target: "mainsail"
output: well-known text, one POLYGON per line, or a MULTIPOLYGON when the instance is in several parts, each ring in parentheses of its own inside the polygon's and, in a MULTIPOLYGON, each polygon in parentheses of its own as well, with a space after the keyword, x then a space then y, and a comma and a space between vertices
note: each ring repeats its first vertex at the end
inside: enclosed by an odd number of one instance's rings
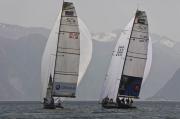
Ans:
POLYGON ((142 81, 147 58, 148 44, 149 40, 148 27, 147 17, 144 11, 141 11, 137 10, 135 16, 131 22, 127 25, 122 33, 112 54, 112 57, 108 72, 106 77, 101 95, 101 101, 106 98, 110 99, 111 101, 116 102, 118 96, 119 97, 129 97, 138 98, 142 81))
POLYGON ((76 88, 78 79, 79 69, 80 49, 80 34, 79 30, 78 21, 75 9, 73 5, 73 3, 68 2, 64 2, 63 5, 60 22, 58 39, 57 46, 55 62, 53 78, 53 85, 52 96, 59 97, 75 97, 76 88))
MULTIPOLYGON (((61 15, 62 11, 60 11, 60 13, 57 18, 53 28, 51 31, 48 41, 47 41, 45 49, 43 54, 41 68, 42 85, 43 87, 41 99, 43 102, 43 98, 47 98, 49 97, 49 93, 47 96, 47 92, 49 92, 48 86, 50 84, 48 84, 51 74, 52 80, 53 78, 55 62, 56 57, 57 45, 59 34, 60 23, 62 14, 61 15)), ((92 43, 91 36, 87 27, 84 23, 79 17, 78 19, 78 24, 80 32, 80 61, 78 77, 77 87, 78 87, 78 83, 80 84, 83 77, 86 71, 91 59, 92 55, 92 43)), ((52 88, 50 94, 50 96, 52 92, 52 88)), ((70 17, 66 17, 67 19, 70 17)))

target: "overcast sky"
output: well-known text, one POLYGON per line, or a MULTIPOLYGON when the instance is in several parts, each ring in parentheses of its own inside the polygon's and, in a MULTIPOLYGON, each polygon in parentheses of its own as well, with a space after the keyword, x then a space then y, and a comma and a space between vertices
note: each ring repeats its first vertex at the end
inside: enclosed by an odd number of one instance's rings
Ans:
MULTIPOLYGON (((126 25, 133 16, 138 5, 137 4, 139 3, 140 8, 146 10, 150 26, 150 30, 152 33, 156 33, 160 35, 164 35, 169 37, 174 40, 180 41, 179 29, 180 25, 180 0, 72 0, 75 4, 77 11, 78 16, 83 20, 88 27, 91 32, 96 32, 111 31, 115 29, 122 28, 126 25)), ((52 28, 52 27, 61 8, 62 4, 62 0, 0 0, 0 22, 2 23, 15 24, 25 26, 30 26, 52 28)))

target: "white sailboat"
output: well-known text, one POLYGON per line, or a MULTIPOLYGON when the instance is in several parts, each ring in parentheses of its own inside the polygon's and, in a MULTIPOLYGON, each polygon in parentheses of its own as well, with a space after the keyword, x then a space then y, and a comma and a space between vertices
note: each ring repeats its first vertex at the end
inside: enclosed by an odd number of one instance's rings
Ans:
POLYGON ((131 99, 135 98, 139 98, 139 95, 144 75, 145 68, 147 62, 148 55, 148 46, 151 45, 149 41, 149 37, 148 24, 147 17, 145 11, 141 11, 137 10, 135 16, 125 28, 125 29, 122 33, 118 41, 112 54, 112 57, 108 72, 107 73, 104 83, 100 99, 101 102, 103 107, 108 108, 127 108, 132 107, 133 100, 131 99))
MULTIPOLYGON (((57 46, 52 49, 48 51, 49 57, 45 58, 46 62, 50 62, 50 63, 43 66, 45 67, 49 67, 48 69, 48 73, 44 74, 42 74, 44 79, 43 80, 44 83, 43 88, 42 101, 43 99, 44 108, 55 108, 54 98, 57 97, 64 97, 75 98, 76 96, 76 89, 78 80, 79 72, 80 52, 80 34, 78 20, 75 8, 72 2, 64 2, 63 0, 63 4, 61 13, 52 31, 54 34, 56 31, 56 35, 52 34, 53 35, 50 35, 49 39, 54 39, 55 45, 57 46)), ((53 45, 53 42, 52 44, 49 45, 53 45)))

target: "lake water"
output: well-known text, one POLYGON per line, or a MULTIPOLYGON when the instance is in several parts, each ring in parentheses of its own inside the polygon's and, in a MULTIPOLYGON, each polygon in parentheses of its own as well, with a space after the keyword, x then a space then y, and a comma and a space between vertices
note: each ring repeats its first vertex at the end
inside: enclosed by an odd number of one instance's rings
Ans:
POLYGON ((0 102, 0 118, 4 119, 8 118, 9 119, 62 119, 69 119, 73 118, 78 119, 180 119, 180 102, 166 102, 162 101, 164 102, 137 102, 134 104, 138 108, 134 109, 106 109, 102 108, 100 104, 97 103, 99 102, 65 102, 63 103, 64 109, 57 109, 53 110, 43 109, 41 104, 38 102, 0 102))

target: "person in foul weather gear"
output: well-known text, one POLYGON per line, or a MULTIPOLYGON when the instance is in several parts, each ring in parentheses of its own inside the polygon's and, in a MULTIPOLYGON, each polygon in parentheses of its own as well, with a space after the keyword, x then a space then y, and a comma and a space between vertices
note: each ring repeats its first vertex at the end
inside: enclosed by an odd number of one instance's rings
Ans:
POLYGON ((125 104, 125 101, 123 97, 121 100, 122 104, 125 104))

